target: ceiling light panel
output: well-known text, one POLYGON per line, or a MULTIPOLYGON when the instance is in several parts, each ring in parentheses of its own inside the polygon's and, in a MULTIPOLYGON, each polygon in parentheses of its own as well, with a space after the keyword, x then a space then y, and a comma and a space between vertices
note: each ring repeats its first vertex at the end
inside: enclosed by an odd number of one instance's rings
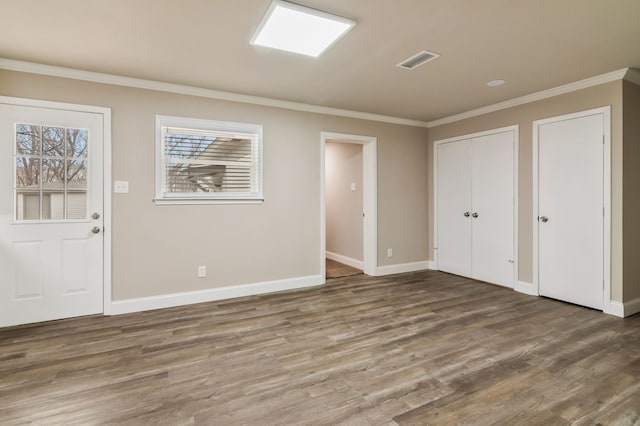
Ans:
POLYGON ((252 39, 251 44, 273 48, 315 57, 320 55, 355 25, 355 21, 291 3, 279 0, 275 0, 271 4, 252 39))

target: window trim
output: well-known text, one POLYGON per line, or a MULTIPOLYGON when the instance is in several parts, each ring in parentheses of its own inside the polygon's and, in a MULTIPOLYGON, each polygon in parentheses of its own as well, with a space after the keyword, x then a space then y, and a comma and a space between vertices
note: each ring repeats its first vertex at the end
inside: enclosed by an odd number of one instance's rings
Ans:
POLYGON ((259 124, 242 123, 161 115, 156 115, 155 154, 155 197, 153 201, 158 205, 183 204, 259 204, 264 202, 263 191, 263 126, 259 124), (165 172, 163 168, 163 142, 162 127, 173 127, 228 132, 249 133, 257 135, 258 143, 257 185, 258 189, 256 193, 252 193, 245 196, 237 193, 226 194, 221 192, 195 193, 188 195, 174 195, 170 193, 163 193, 163 177, 165 172))

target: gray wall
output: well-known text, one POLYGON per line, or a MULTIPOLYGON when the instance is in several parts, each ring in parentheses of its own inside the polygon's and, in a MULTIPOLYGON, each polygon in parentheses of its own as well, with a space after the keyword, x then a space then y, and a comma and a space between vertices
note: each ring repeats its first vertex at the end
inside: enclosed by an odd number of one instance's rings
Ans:
POLYGON ((363 261, 363 194, 362 190, 363 180, 363 148, 361 144, 353 143, 344 143, 327 141, 326 146, 325 158, 326 180, 326 250, 359 261, 363 261), (356 183, 356 191, 351 190, 351 183, 356 183))
POLYGON ((109 107, 112 111, 113 180, 129 180, 130 194, 113 194, 113 244, 112 263, 114 300, 119 300, 314 275, 319 275, 321 270, 320 211, 320 132, 325 131, 378 137, 378 257, 380 266, 427 260, 427 162, 427 129, 245 104, 9 71, 0 71, 0 95, 109 107), (154 126, 156 114, 262 124, 264 128, 264 204, 254 205, 158 206, 152 202, 154 194, 154 126), (208 278, 197 279, 197 265, 208 265, 208 278), (394 247, 394 257, 389 259, 383 253, 386 247, 394 247))
MULTIPOLYGON (((281 109, 9 71, 0 71, 0 95, 101 106, 112 108, 113 179, 130 181, 130 194, 113 194, 113 292, 115 300, 149 296, 320 274, 320 131, 376 136, 378 141, 378 262, 380 266, 422 261, 432 259, 433 201, 432 144, 437 140, 519 123, 519 281, 532 281, 532 121, 540 119, 608 105, 612 106, 612 300, 623 301, 640 296, 640 270, 634 257, 640 247, 640 232, 633 222, 640 208, 632 192, 638 181, 636 166, 623 168, 623 81, 617 81, 428 129, 281 109), (266 201, 261 205, 157 206, 152 201, 154 190, 154 120, 156 114, 264 124, 264 189, 266 201), (196 277, 196 265, 208 265, 208 277, 202 280, 196 277), (625 234, 623 240, 623 180, 627 189, 624 199, 625 234), (394 247, 394 258, 386 258, 386 247, 394 247), (629 283, 623 291, 623 278, 629 283)), ((625 115, 624 158, 630 162, 639 157, 637 113, 640 96, 636 85, 624 81, 625 115)))
POLYGON ((624 80, 623 85, 623 137, 624 141, 623 156, 623 201, 624 205, 623 212, 624 240, 623 245, 624 251, 623 256, 624 278, 624 301, 627 302, 640 297, 640 194, 639 190, 640 176, 640 86, 624 80))
MULTIPOLYGON (((532 123, 536 120, 611 105, 612 119, 611 131, 612 169, 612 300, 622 301, 622 158, 622 81, 617 81, 522 105, 435 127, 429 129, 429 153, 431 166, 433 151, 433 141, 511 125, 519 124, 519 206, 519 267, 518 280, 532 283, 532 231, 533 227, 532 216, 533 201, 532 194, 532 123)), ((429 172, 429 257, 433 260, 433 175, 429 172)))

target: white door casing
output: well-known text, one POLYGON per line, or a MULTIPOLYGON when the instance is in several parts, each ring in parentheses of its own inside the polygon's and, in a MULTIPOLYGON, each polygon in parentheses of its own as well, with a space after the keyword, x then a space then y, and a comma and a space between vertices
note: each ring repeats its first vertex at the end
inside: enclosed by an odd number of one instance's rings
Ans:
POLYGON ((609 183, 608 150, 609 107, 534 122, 534 284, 541 295, 597 309, 603 309, 606 298, 605 287, 608 287, 610 262, 607 248, 609 244, 609 183))
POLYGON ((361 144, 363 148, 363 248, 363 273, 372 276, 376 275, 378 261, 377 260, 377 138, 372 136, 355 135, 323 131, 320 138, 320 175, 321 179, 320 222, 320 267, 323 284, 326 280, 326 208, 326 167, 325 167, 326 140, 332 140, 340 142, 361 144))
POLYGON ((110 203, 105 204, 104 190, 105 182, 104 157, 109 111, 99 108, 11 98, 0 98, 0 264, 0 327, 106 312, 110 296, 110 286, 105 281, 111 277, 105 269, 105 213, 110 203), (87 148, 85 153, 74 153, 69 141, 74 133, 83 135, 87 148), (25 173, 25 156, 32 165, 28 168, 41 174, 25 187, 25 179, 16 179, 16 173, 25 173), (24 148, 16 148, 17 132, 40 151, 24 155, 24 148))
POLYGON ((517 282, 518 259, 517 216, 517 183, 518 125, 456 137, 434 142, 434 257, 436 269, 514 288, 517 282))

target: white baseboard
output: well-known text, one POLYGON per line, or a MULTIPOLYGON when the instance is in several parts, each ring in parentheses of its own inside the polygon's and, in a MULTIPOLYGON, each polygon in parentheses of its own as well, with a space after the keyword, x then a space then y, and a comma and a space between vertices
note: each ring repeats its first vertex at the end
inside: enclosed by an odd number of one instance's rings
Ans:
POLYGON ((115 301, 111 302, 111 314, 115 315, 193 304, 240 297, 317 286, 324 284, 321 274, 302 277, 248 284, 179 293, 115 301))
POLYGON ((516 286, 515 284, 514 290, 521 293, 534 296, 538 296, 539 294, 533 283, 526 282, 522 281, 517 281, 516 286))
POLYGON ((603 310, 604 313, 607 314, 622 318, 624 318, 625 314, 624 304, 621 302, 615 301, 611 301, 607 304, 606 300, 605 302, 605 306, 603 310))
POLYGON ((415 262, 400 264, 383 266, 379 266, 376 271, 376 276, 381 276, 395 274, 411 272, 424 270, 431 269, 430 261, 418 261, 420 262, 415 262))
POLYGON ((636 313, 640 312, 640 298, 635 298, 637 299, 632 299, 631 301, 627 302, 624 303, 624 315, 625 317, 636 314, 636 313))
MULTIPOLYGON (((637 298, 625 303, 614 301, 609 301, 608 304, 605 300, 605 305, 603 309, 604 313, 622 318, 632 315, 636 313, 640 312, 640 298, 637 298)), ((538 296, 539 294, 532 283, 518 281, 514 290, 524 294, 538 296)))
POLYGON ((611 301, 607 304, 605 303, 604 313, 616 316, 622 318, 630 316, 640 312, 640 298, 636 298, 627 302, 611 301))
POLYGON ((433 270, 437 270, 437 266, 435 261, 431 260, 429 260, 428 262, 427 260, 428 265, 428 269, 433 270))
POLYGON ((364 269, 364 265, 363 261, 355 259, 332 252, 326 251, 325 257, 330 259, 349 266, 356 268, 361 270, 364 269))

